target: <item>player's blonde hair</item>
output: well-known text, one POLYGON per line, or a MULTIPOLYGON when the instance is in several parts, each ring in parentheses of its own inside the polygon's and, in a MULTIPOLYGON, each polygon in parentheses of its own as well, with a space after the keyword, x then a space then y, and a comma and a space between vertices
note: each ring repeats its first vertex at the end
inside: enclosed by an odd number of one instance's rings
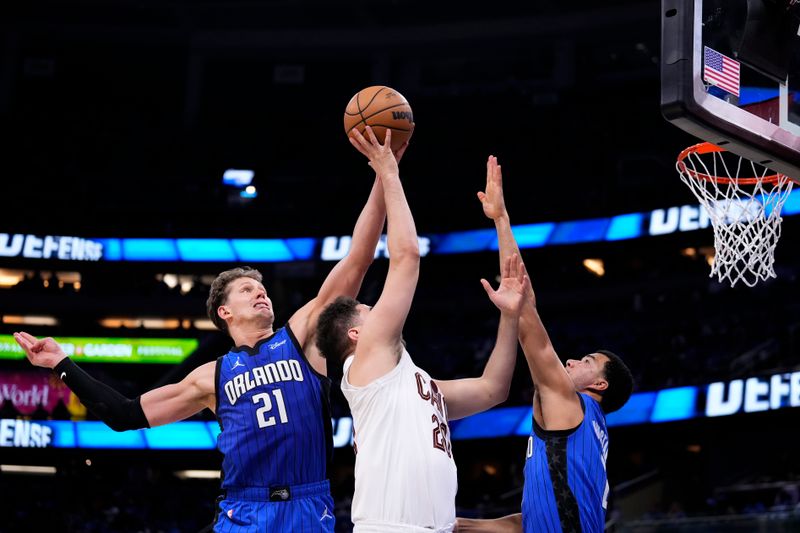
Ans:
POLYGON ((257 270, 246 266, 227 270, 219 274, 212 283, 209 295, 206 304, 208 316, 217 328, 223 331, 227 331, 227 323, 218 315, 217 310, 220 306, 226 303, 228 295, 228 288, 231 282, 242 277, 247 277, 261 283, 264 276, 257 270))

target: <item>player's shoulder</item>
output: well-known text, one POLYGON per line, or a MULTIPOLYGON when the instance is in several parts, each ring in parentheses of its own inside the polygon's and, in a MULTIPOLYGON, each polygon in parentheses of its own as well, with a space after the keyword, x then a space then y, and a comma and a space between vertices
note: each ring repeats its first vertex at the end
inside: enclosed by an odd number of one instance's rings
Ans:
POLYGON ((214 360, 203 364, 195 368, 186 378, 203 392, 211 395, 215 389, 215 381, 218 374, 218 361, 214 360))
POLYGON ((210 361, 200 365, 193 370, 190 374, 200 375, 213 374, 216 370, 217 365, 218 361, 214 360, 215 361, 210 361))

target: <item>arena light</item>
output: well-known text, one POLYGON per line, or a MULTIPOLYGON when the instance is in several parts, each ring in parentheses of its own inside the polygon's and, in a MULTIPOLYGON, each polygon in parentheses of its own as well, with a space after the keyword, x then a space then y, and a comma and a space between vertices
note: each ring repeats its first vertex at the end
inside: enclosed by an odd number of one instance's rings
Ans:
POLYGON ((54 326, 58 325, 58 321, 55 317, 49 316, 25 315, 26 316, 16 315, 3 315, 2 320, 3 324, 24 325, 47 326, 54 326))
POLYGON ((56 475, 56 467, 52 466, 43 466, 21 465, 12 465, 0 464, 0 472, 28 475, 56 475))
POLYGON ((254 177, 254 171, 249 169, 235 169, 231 168, 226 170, 223 175, 223 184, 241 188, 246 187, 251 184, 254 177))
POLYGON ((257 190, 255 186, 249 184, 244 190, 240 192, 240 197, 244 199, 252 199, 257 197, 257 190))
POLYGON ((180 471, 175 471, 174 473, 176 477, 183 480, 188 479, 220 479, 221 475, 221 470, 182 470, 180 471))
POLYGON ((161 281, 171 289, 175 288, 178 283, 178 278, 177 274, 166 273, 155 276, 158 281, 161 281))
POLYGON ((58 271, 54 273, 59 282, 66 284, 80 284, 81 280, 81 275, 79 272, 69 271, 58 271))
POLYGON ((108 317, 99 320, 99 324, 104 328, 115 329, 121 328, 132 329, 144 328, 145 329, 179 329, 182 325, 182 321, 178 318, 156 318, 144 317, 140 318, 126 317, 108 317))
POLYGON ((12 287, 16 285, 23 279, 25 275, 25 271, 19 270, 4 269, 0 269, 0 287, 5 288, 12 287))
POLYGON ((112 329, 123 328, 132 329, 138 329, 141 325, 141 320, 136 319, 122 318, 109 317, 109 318, 100 319, 99 323, 102 327, 112 329))
POLYGON ((203 330, 216 330, 216 327, 210 319, 198 319, 193 321, 193 324, 196 329, 203 330))
POLYGON ((146 329, 177 329, 181 326, 181 321, 176 318, 168 318, 164 319, 160 318, 145 318, 141 320, 142 326, 146 329))
POLYGON ((598 277, 601 277, 605 275, 605 269, 603 259, 589 258, 583 260, 582 264, 587 270, 598 277))

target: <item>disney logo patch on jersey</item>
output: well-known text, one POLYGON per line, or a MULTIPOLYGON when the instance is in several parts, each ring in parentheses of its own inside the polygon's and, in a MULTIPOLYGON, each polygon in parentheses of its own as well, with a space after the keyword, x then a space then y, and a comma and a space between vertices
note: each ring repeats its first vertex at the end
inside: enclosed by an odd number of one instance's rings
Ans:
POLYGON ((281 346, 286 343, 286 339, 281 340, 281 341, 269 344, 268 346, 270 350, 273 350, 281 346))

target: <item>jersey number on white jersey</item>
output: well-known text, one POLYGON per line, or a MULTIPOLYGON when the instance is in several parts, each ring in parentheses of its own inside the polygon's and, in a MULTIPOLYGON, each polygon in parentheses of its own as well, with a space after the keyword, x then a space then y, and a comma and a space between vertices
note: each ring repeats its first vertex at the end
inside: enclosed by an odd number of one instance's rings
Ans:
POLYGON ((447 453, 448 457, 452 457, 451 445, 449 436, 447 423, 440 421, 436 414, 432 414, 431 418, 434 425, 433 434, 433 446, 447 453))

